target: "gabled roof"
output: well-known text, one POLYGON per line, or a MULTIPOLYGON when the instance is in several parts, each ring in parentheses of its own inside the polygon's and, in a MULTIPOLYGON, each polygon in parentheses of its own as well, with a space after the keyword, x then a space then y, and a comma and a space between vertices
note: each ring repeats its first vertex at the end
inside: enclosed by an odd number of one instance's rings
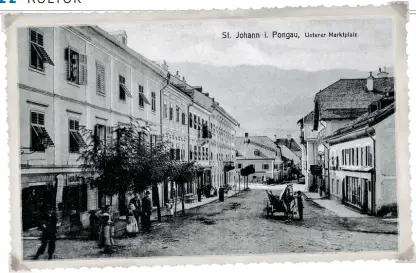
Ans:
POLYGON ((300 147, 292 137, 290 140, 282 138, 283 139, 276 139, 275 143, 280 146, 285 146, 293 152, 301 151, 301 149, 300 147))
POLYGON ((374 91, 367 91, 367 78, 355 79, 341 79, 317 93, 315 97, 315 114, 318 110, 318 115, 315 115, 314 119, 318 118, 323 120, 332 119, 354 119, 364 114, 369 104, 382 98, 387 93, 394 92, 394 77, 386 77, 382 78, 374 78, 374 91))
POLYGON ((265 136, 249 136, 248 139, 250 141, 246 142, 246 137, 235 137, 235 146, 238 153, 237 160, 238 158, 251 159, 261 159, 276 158, 281 159, 281 151, 276 145, 269 137, 265 136), (257 150, 261 153, 258 155, 254 155, 254 150, 257 150))
POLYGON ((371 126, 378 123, 394 113, 395 111, 395 104, 393 98, 384 98, 372 104, 380 102, 384 102, 384 107, 380 109, 370 112, 370 111, 349 123, 345 126, 339 129, 334 132, 329 136, 325 139, 333 139, 344 135, 356 130, 363 128, 367 126, 371 126))

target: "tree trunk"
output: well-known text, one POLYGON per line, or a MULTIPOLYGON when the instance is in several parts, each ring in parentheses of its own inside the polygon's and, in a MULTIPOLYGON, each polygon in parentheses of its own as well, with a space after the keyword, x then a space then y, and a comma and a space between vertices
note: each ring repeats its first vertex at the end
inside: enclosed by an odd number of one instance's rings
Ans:
POLYGON ((161 208, 160 204, 159 191, 158 186, 153 186, 153 190, 155 190, 156 194, 156 198, 157 214, 158 220, 160 223, 162 219, 161 218, 161 208))
POLYGON ((176 190, 175 195, 175 205, 174 214, 176 217, 177 207, 177 197, 178 195, 176 190))
POLYGON ((182 213, 184 216, 185 212, 185 199, 184 201, 185 197, 185 190, 184 183, 182 183, 181 186, 182 190, 181 194, 182 198, 182 213))

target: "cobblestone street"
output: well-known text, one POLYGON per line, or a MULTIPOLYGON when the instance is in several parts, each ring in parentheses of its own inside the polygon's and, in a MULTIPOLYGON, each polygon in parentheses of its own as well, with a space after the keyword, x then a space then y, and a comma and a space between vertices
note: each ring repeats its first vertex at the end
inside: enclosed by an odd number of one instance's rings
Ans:
MULTIPOLYGON (((188 211, 186 216, 178 217, 172 222, 153 223, 153 231, 149 234, 140 234, 136 238, 124 239, 117 239, 115 250, 111 257, 179 256, 198 255, 262 254, 271 253, 306 252, 360 251, 379 251, 396 250, 398 246, 398 234, 386 234, 397 232, 397 224, 385 222, 378 218, 369 217, 363 218, 342 218, 323 208, 311 202, 305 202, 304 217, 303 221, 286 222, 277 214, 274 219, 267 219, 263 213, 267 197, 265 190, 257 188, 244 192, 238 196, 229 197, 222 203, 217 201, 188 211)), ((60 259, 109 257, 99 251, 96 242, 76 240, 58 240, 55 254, 55 258, 60 259)), ((40 243, 38 240, 24 240, 24 259, 31 259, 40 243)), ((279 193, 273 189, 273 193, 279 193)))

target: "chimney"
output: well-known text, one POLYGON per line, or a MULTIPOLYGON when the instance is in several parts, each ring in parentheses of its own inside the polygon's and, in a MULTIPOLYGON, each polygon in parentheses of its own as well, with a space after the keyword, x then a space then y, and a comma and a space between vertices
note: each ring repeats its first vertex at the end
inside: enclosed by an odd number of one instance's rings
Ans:
POLYGON ((162 66, 162 67, 164 70, 168 70, 169 66, 168 66, 166 61, 164 59, 162 66))
POLYGON ((382 71, 381 67, 380 69, 379 67, 379 73, 378 71, 377 77, 380 78, 388 77, 389 73, 385 70, 387 70, 385 66, 382 71))
POLYGON ((370 76, 367 79, 367 91, 373 91, 374 87, 374 77, 372 76, 372 72, 370 72, 370 76))
POLYGON ((183 77, 182 81, 186 83, 185 77, 183 77))
POLYGON ((290 141, 292 139, 291 134, 288 134, 287 136, 287 140, 290 141))
POLYGON ((111 35, 121 43, 125 46, 127 45, 127 35, 125 31, 121 30, 119 31, 118 31, 110 33, 110 35, 111 35))

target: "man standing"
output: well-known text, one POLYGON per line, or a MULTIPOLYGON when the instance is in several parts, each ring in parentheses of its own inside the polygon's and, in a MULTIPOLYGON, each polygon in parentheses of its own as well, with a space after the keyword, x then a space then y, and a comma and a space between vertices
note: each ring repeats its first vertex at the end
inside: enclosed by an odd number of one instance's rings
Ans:
POLYGON ((151 226, 150 219, 152 211, 152 206, 150 198, 150 192, 148 191, 146 191, 145 196, 142 200, 142 219, 143 227, 145 231, 150 232, 150 224, 151 226))
POLYGON ((55 247, 57 228, 58 225, 57 220, 57 215, 55 210, 56 209, 51 207, 47 207, 45 217, 41 224, 42 231, 41 240, 41 245, 38 250, 34 258, 36 260, 44 253, 47 246, 48 244, 48 259, 52 259, 54 253, 55 247))
POLYGON ((138 224, 139 224, 141 209, 141 204, 140 197, 138 193, 135 193, 134 197, 129 201, 129 207, 132 203, 135 207, 134 215, 138 224))

